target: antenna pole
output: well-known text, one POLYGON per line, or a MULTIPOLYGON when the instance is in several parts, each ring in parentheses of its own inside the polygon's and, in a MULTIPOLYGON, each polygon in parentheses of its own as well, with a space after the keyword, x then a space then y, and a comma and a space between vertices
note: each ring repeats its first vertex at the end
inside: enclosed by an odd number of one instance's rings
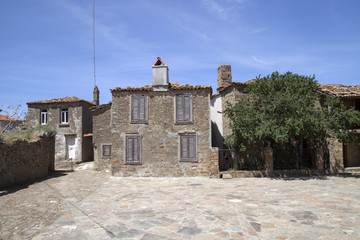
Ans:
POLYGON ((96 86, 96 71, 95 56, 95 0, 93 0, 93 55, 94 71, 94 86, 96 86))

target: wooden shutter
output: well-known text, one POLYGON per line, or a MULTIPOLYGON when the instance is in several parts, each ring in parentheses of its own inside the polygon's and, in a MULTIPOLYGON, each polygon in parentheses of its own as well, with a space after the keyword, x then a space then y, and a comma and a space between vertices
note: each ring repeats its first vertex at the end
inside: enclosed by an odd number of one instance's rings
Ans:
POLYGON ((147 119, 147 99, 146 95, 138 94, 134 95, 132 95, 131 100, 131 122, 145 122, 147 119))
POLYGON ((181 144, 180 148, 182 149, 180 149, 181 153, 181 160, 187 160, 188 156, 188 140, 185 136, 181 136, 180 144, 181 144))
POLYGON ((110 157, 111 155, 111 145, 103 145, 103 157, 110 157))
POLYGON ((139 121, 146 121, 146 96, 144 95, 139 95, 139 121))
POLYGON ((180 95, 176 95, 176 122, 191 122, 192 118, 191 117, 192 108, 191 110, 191 97, 190 95, 186 95, 182 94, 180 95))
POLYGON ((184 120, 184 112, 183 107, 184 109, 183 105, 184 107, 183 100, 183 95, 176 95, 176 121, 179 122, 183 122, 184 120))
POLYGON ((180 155, 181 161, 196 161, 197 150, 196 135, 183 135, 181 136, 180 137, 180 155))
POLYGON ((191 121, 191 96, 187 95, 182 96, 184 97, 184 121, 189 122, 191 121))
POLYGON ((126 139, 126 163, 140 163, 140 136, 127 136, 126 139))
POLYGON ((138 99, 137 95, 133 95, 131 98, 131 121, 139 121, 139 97, 138 99))

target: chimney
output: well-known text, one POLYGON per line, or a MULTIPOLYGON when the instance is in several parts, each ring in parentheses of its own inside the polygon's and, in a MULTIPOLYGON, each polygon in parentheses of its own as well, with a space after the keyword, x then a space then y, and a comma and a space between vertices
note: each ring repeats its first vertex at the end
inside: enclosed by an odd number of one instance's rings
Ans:
POLYGON ((99 105, 99 93, 100 93, 98 88, 99 87, 95 86, 93 92, 93 102, 91 102, 95 105, 99 105))
POLYGON ((158 57, 156 61, 152 67, 152 86, 154 91, 168 91, 169 87, 169 76, 168 72, 169 70, 165 63, 162 61, 160 57, 158 57))
POLYGON ((232 81, 231 69, 231 65, 227 64, 222 64, 218 67, 217 72, 218 70, 218 76, 217 80, 218 84, 217 90, 228 86, 231 85, 232 81))

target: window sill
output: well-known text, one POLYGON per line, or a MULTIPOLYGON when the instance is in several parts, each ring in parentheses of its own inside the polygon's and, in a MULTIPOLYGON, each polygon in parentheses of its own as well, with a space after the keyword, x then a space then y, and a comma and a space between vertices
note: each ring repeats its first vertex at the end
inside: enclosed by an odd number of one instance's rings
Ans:
POLYGON ((71 126, 67 123, 61 123, 60 122, 59 127, 68 127, 71 126))
POLYGON ((175 125, 192 125, 193 124, 192 120, 191 122, 175 122, 175 125))
POLYGON ((125 162, 125 165, 142 165, 141 162, 125 162))
POLYGON ((148 121, 131 121, 130 124, 148 124, 148 121))
POLYGON ((179 162, 183 162, 194 163, 198 163, 198 160, 179 160, 179 162))

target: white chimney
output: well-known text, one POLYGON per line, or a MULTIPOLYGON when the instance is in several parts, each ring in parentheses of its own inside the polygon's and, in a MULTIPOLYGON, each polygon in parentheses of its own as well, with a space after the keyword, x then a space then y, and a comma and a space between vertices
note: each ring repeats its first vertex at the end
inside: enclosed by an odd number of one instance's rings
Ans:
POLYGON ((168 91, 169 87, 169 76, 168 72, 169 70, 165 63, 162 61, 160 57, 158 57, 155 63, 152 67, 152 86, 154 91, 168 91))

